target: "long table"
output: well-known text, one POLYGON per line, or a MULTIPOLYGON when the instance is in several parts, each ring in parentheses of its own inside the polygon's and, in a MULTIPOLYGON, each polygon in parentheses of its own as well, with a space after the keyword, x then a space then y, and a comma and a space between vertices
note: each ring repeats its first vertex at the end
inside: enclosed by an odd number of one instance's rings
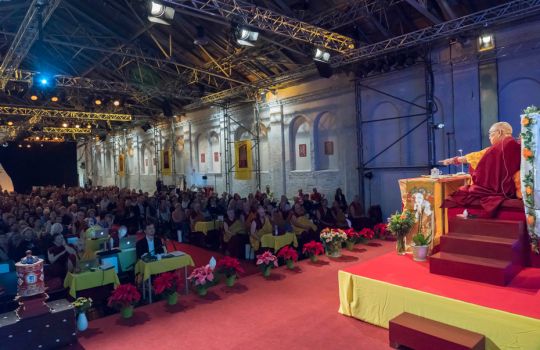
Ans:
POLYGON ((97 269, 94 271, 90 271, 78 273, 74 273, 68 272, 65 278, 64 283, 64 288, 69 288, 69 294, 75 299, 77 291, 103 286, 109 284, 113 284, 116 288, 120 283, 118 277, 114 269, 103 270, 97 269))

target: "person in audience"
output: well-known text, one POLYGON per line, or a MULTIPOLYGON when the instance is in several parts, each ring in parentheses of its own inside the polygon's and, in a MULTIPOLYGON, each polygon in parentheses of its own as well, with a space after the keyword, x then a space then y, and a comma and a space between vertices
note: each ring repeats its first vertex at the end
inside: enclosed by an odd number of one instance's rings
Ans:
POLYGON ((333 216, 335 224, 334 223, 334 228, 345 229, 349 228, 349 224, 348 224, 346 216, 341 207, 337 201, 334 201, 332 207, 331 212, 333 216))
POLYGON ((249 242, 248 236, 246 234, 246 230, 245 226, 240 217, 233 209, 229 209, 224 219, 223 226, 223 235, 222 239, 223 249, 226 255, 230 255, 236 257, 243 257, 244 245, 249 242))
POLYGON ((360 196, 356 195, 351 203, 350 202, 348 216, 351 222, 351 225, 354 229, 359 230, 363 228, 362 225, 362 221, 364 217, 364 212, 363 207, 360 201, 360 196))
POLYGON ((293 232, 297 235, 300 248, 306 243, 312 240, 317 240, 318 238, 316 233, 317 227, 307 216, 304 209, 300 203, 295 203, 292 213, 290 217, 290 224, 291 222, 293 232))
POLYGON ((8 255, 9 249, 9 247, 7 235, 2 231, 0 231, 0 262, 6 262, 10 260, 9 253, 8 255))
POLYGON ((345 197, 343 193, 342 192, 341 188, 337 188, 335 194, 334 200, 338 202, 339 206, 343 212, 346 212, 347 208, 347 202, 345 197))
POLYGON ((75 248, 67 244, 62 234, 56 234, 53 239, 53 245, 47 252, 47 257, 50 264, 47 270, 47 278, 58 277, 62 279, 64 278, 68 271, 72 273, 77 265, 77 252, 75 248))
POLYGON ((251 223, 250 230, 250 243, 254 251, 259 250, 261 237, 266 234, 272 234, 273 230, 272 224, 270 219, 267 215, 263 207, 259 206, 256 210, 257 211, 257 215, 251 223))
POLYGON ((313 188, 313 191, 311 195, 310 196, 310 200, 313 202, 317 203, 321 203, 322 197, 322 195, 318 192, 317 188, 313 188))
POLYGON ((321 230, 325 228, 330 227, 330 228, 335 227, 335 221, 330 208, 328 208, 328 200, 325 198, 323 198, 319 207, 317 211, 316 212, 316 216, 319 230, 321 230))
POLYGON ((273 224, 275 228, 276 226, 279 234, 283 234, 287 232, 290 232, 292 229, 291 225, 287 222, 280 209, 276 207, 274 207, 270 204, 266 205, 267 211, 270 215, 273 224))
POLYGON ((161 239, 155 236, 155 227, 153 223, 150 222, 146 224, 144 231, 145 237, 136 243, 136 250, 137 258, 139 259, 145 255, 152 255, 161 254, 165 253, 165 248, 161 239))

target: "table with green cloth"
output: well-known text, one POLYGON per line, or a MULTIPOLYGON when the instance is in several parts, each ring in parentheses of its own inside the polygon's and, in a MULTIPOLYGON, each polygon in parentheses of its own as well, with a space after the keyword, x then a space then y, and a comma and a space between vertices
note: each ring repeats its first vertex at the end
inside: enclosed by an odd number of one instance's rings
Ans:
MULTIPOLYGON (((115 256, 117 257, 121 273, 124 272, 133 270, 137 261, 136 252, 136 248, 131 248, 129 249, 125 249, 118 252, 108 256, 115 256)), ((94 254, 99 258, 100 249, 94 254)))
POLYGON ((69 289, 69 294, 75 299, 77 291, 85 290, 110 284, 114 284, 115 289, 120 283, 118 277, 114 269, 103 270, 97 269, 98 270, 78 273, 73 273, 69 272, 66 276, 64 282, 64 287, 69 289))
POLYGON ((209 231, 214 230, 220 229, 223 225, 223 221, 214 220, 216 221, 200 221, 196 223, 195 224, 194 228, 194 232, 200 232, 204 234, 205 235, 207 235, 209 231))
POLYGON ((286 234, 276 236, 269 234, 263 235, 261 238, 261 247, 266 248, 272 248, 276 252, 283 247, 291 244, 295 247, 298 247, 298 243, 296 235, 293 233, 284 233, 286 234))
POLYGON ((148 286, 149 303, 152 303, 151 282, 150 276, 179 269, 184 268, 185 289, 187 294, 189 291, 189 287, 187 277, 187 266, 194 266, 194 262, 191 256, 185 253, 182 255, 169 258, 163 258, 160 260, 149 262, 145 262, 142 260, 138 261, 135 266, 135 275, 142 275, 143 287, 143 297, 146 293, 146 283, 148 286))

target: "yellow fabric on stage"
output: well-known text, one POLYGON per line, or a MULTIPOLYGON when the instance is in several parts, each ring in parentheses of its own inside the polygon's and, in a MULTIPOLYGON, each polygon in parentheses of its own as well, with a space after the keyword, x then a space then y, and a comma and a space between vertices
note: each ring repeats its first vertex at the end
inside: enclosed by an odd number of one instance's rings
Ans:
POLYGON ((266 234, 261 237, 261 246, 264 248, 272 248, 276 252, 283 247, 287 246, 291 244, 295 247, 298 247, 298 243, 296 235, 293 233, 285 233, 287 234, 276 236, 271 235, 273 234, 266 234))
POLYGON ((194 231, 195 232, 200 232, 206 235, 208 234, 208 231, 221 228, 223 224, 221 221, 200 221, 196 223, 195 222, 194 231))
POLYGON ((473 304, 383 282, 345 272, 340 270, 338 275, 340 304, 339 312, 344 315, 350 316, 381 327, 388 328, 390 320, 402 313, 406 312, 482 334, 486 336, 486 350, 523 349, 540 349, 540 320, 518 315, 473 304))
POLYGON ((65 278, 64 283, 64 288, 69 288, 69 294, 74 298, 76 298, 76 292, 82 290, 89 289, 110 284, 114 284, 115 287, 120 284, 118 277, 114 269, 105 270, 101 270, 97 269, 99 270, 79 273, 76 274, 72 273, 68 273, 65 278))
POLYGON ((165 272, 176 270, 188 266, 194 266, 193 260, 191 256, 187 254, 183 254, 185 255, 170 258, 166 258, 159 260, 147 263, 141 260, 138 261, 135 266, 135 275, 142 274, 143 280, 147 280, 153 275, 159 274, 165 272))
POLYGON ((251 179, 252 175, 253 164, 252 153, 252 144, 251 140, 243 140, 234 142, 235 152, 235 179, 242 180, 247 180, 251 179))
POLYGON ((96 252, 100 250, 101 250, 101 246, 104 242, 108 242, 109 238, 108 236, 107 238, 91 239, 87 239, 85 240, 84 251, 82 255, 81 260, 87 260, 95 258, 96 252))

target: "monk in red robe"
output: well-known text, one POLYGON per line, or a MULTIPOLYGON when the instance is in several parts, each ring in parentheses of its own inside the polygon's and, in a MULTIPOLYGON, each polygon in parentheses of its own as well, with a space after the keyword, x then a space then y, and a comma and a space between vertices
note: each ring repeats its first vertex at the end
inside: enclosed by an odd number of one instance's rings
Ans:
POLYGON ((514 177, 519 176, 520 162, 520 144, 512 136, 512 127, 507 122, 499 122, 492 125, 489 131, 489 138, 492 145, 484 150, 461 157, 455 157, 441 161, 444 165, 468 163, 474 167, 472 174, 472 185, 462 187, 445 200, 443 207, 449 208, 454 207, 467 207, 479 202, 488 216, 492 217, 496 215, 497 210, 505 199, 515 199, 517 191, 514 177))

